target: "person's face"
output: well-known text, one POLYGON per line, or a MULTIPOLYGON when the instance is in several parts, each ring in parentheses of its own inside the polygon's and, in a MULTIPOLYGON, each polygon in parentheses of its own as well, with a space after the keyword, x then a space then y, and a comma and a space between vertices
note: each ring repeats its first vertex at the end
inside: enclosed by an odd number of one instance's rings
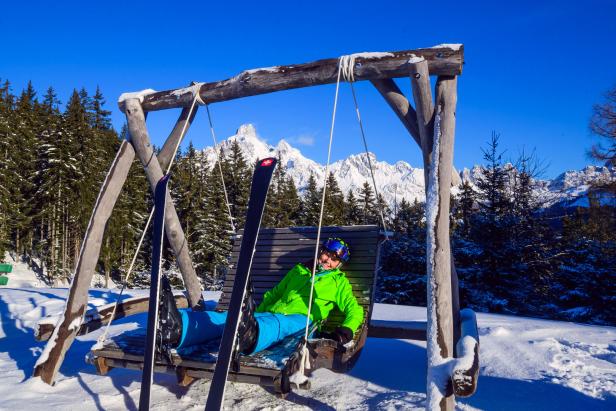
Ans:
POLYGON ((339 266, 341 262, 337 255, 331 252, 325 250, 321 252, 319 256, 318 261, 324 270, 328 270, 333 269, 339 266))

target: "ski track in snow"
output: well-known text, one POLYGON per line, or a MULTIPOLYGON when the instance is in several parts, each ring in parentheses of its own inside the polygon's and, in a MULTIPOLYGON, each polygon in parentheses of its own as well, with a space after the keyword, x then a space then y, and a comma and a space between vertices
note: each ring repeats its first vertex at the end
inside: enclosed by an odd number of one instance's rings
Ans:
MULTIPOLYGON (((601 410, 616 409, 616 328, 489 314, 478 314, 481 350, 481 374, 477 393, 472 398, 458 399, 458 410, 492 409, 507 410, 601 410)), ((38 320, 48 315, 58 315, 63 308, 67 292, 66 288, 13 288, 9 286, 0 288, 0 410, 36 409, 57 410, 135 410, 138 405, 141 373, 133 370, 113 369, 105 376, 98 376, 93 366, 85 363, 84 358, 102 331, 98 330, 75 340, 61 368, 55 386, 51 387, 32 377, 32 369, 45 344, 34 340, 34 329, 38 320)), ((358 362, 349 374, 338 374, 322 369, 314 371, 311 391, 295 390, 284 400, 272 394, 270 389, 239 383, 229 383, 223 408, 235 410, 411 410, 425 408, 426 364, 425 342, 369 338, 358 362)), ((200 379, 187 388, 177 386, 175 376, 156 374, 152 393, 152 410, 203 410, 210 383, 200 379)), ((427 314, 425 308, 376 304, 373 317, 386 320, 423 320, 427 314)), ((122 320, 110 328, 110 336, 135 328, 146 320, 143 315, 122 320)), ((115 292, 103 289, 92 289, 90 303, 100 305, 114 301, 115 292)), ((129 290, 127 297, 147 294, 147 290, 129 290)), ((206 299, 215 300, 220 294, 205 292, 206 299)))

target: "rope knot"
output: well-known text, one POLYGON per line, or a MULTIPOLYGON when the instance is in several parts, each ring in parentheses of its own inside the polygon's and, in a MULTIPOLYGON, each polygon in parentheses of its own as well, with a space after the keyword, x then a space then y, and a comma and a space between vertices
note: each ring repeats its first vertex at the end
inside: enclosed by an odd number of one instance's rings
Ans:
POLYGON ((194 83, 190 86, 193 96, 194 100, 200 105, 206 105, 206 103, 201 99, 200 94, 200 89, 203 84, 206 84, 203 82, 192 82, 194 83))
POLYGON ((348 82, 354 82, 354 72, 356 55, 353 54, 349 55, 344 55, 339 58, 339 66, 343 76, 344 80, 348 82))

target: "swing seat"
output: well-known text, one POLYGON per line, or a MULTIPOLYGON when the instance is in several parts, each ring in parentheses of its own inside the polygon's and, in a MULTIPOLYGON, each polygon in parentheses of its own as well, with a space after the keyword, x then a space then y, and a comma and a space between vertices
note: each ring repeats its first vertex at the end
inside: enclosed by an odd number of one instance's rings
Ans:
MULTIPOLYGON (((311 371, 318 368, 327 368, 337 372, 345 372, 351 369, 359 357, 368 334, 368 323, 372 310, 380 236, 378 227, 374 225, 359 226, 322 227, 321 238, 342 237, 351 247, 351 259, 343 268, 359 303, 364 309, 364 322, 355 334, 353 344, 346 348, 331 340, 319 338, 309 340, 311 371)), ((288 228, 260 229, 250 273, 256 304, 260 303, 265 292, 274 287, 295 264, 313 259, 317 227, 292 227, 288 228)), ((303 331, 259 353, 239 356, 239 365, 229 372, 228 380, 251 383, 274 387, 277 392, 285 394, 290 391, 289 377, 299 369, 301 341, 303 337, 303 331)), ((144 355, 145 327, 110 338, 100 347, 92 350, 86 360, 94 364, 99 374, 105 374, 113 367, 142 369, 144 355)), ((176 373, 180 385, 187 385, 197 378, 211 378, 213 374, 220 340, 214 340, 206 344, 185 348, 172 352, 171 359, 162 359, 156 362, 155 372, 176 373)), ((241 230, 234 240, 229 270, 223 286, 223 292, 215 309, 228 310, 242 234, 241 230)), ((311 332, 319 325, 324 332, 331 331, 343 322, 345 315, 335 308, 323 324, 314 325, 311 332)))

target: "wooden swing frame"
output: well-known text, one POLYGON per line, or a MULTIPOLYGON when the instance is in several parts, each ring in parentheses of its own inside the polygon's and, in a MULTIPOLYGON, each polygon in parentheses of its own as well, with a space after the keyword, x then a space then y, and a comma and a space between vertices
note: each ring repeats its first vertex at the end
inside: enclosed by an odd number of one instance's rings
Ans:
MULTIPOLYGON (((433 231, 438 246, 432 268, 433 296, 436 306, 436 332, 441 358, 455 358, 461 354, 472 357, 472 367, 457 369, 446 387, 441 409, 454 409, 454 395, 467 396, 475 392, 478 372, 478 341, 475 315, 460 315, 457 276, 450 249, 449 226, 450 186, 459 184, 459 178, 453 167, 457 76, 461 74, 464 61, 462 45, 440 45, 435 47, 385 53, 362 53, 355 55, 354 81, 370 81, 383 97, 421 149, 426 177, 432 168, 438 166, 437 179, 426 179, 426 191, 435 183, 439 198, 436 222, 433 231), (438 165, 431 164, 433 149, 434 120, 437 109, 440 114, 440 137, 438 165), (410 77, 415 109, 392 79, 410 77), (476 339, 472 351, 456 349, 456 345, 466 334, 476 339), (437 76, 434 101, 430 83, 430 75, 437 76)), ((43 355, 36 365, 33 373, 47 383, 52 384, 68 349, 77 335, 97 327, 90 321, 85 321, 89 289, 99 256, 105 227, 125 182, 133 159, 137 156, 143 165, 152 191, 170 162, 175 149, 193 120, 197 110, 190 109, 196 99, 201 104, 210 104, 250 96, 297 88, 336 83, 339 59, 333 58, 302 64, 247 70, 227 80, 196 84, 183 88, 158 92, 143 92, 126 95, 119 102, 119 107, 126 114, 130 138, 122 142, 99 193, 82 245, 63 315, 52 331, 40 332, 39 338, 50 337, 43 355), (146 112, 181 107, 180 116, 159 154, 154 153, 145 122, 146 112)), ((193 307, 200 302, 201 288, 190 257, 188 245, 172 201, 167 201, 165 224, 166 234, 176 259, 187 290, 187 305, 193 307)), ((425 339, 425 328, 371 321, 368 336, 376 337, 425 339)), ((93 316, 101 325, 114 318, 93 316)), ((120 314, 130 312, 130 301, 120 310, 120 314)))

